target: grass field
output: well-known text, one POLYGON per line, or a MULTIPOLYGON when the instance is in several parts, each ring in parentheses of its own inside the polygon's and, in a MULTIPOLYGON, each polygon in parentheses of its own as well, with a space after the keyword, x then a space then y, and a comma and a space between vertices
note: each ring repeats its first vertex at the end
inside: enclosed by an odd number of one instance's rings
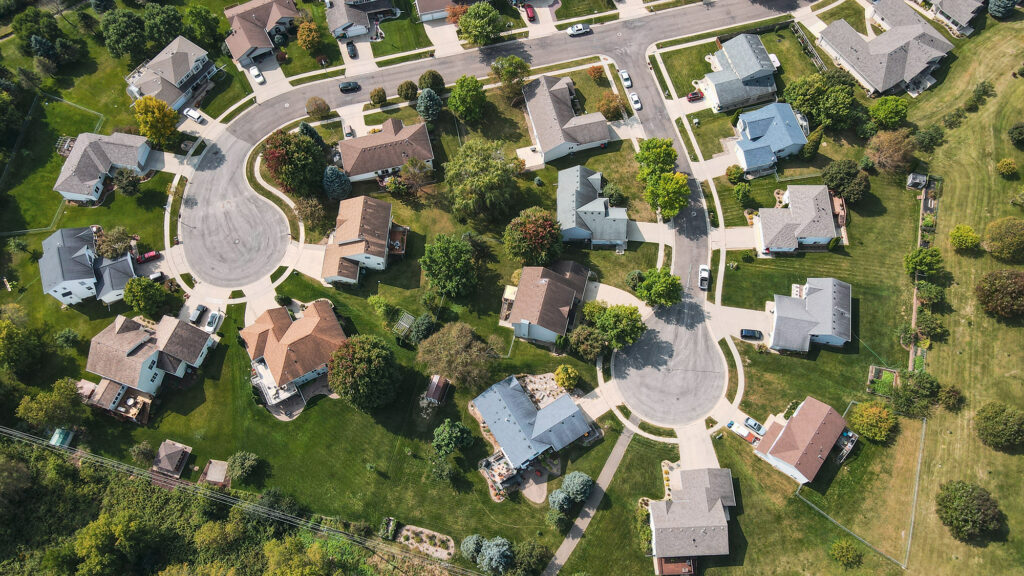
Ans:
POLYGON ((682 97, 693 90, 693 81, 700 79, 706 74, 712 71, 709 63, 705 60, 705 56, 715 52, 717 46, 712 42, 706 43, 661 53, 661 57, 667 74, 677 95, 682 97))
POLYGON ((614 0, 563 0, 555 12, 556 19, 562 20, 585 16, 598 13, 617 10, 614 0))
POLYGON ((725 113, 715 113, 709 108, 687 115, 698 146, 705 160, 709 159, 714 155, 725 151, 720 140, 735 136, 735 130, 731 123, 731 114, 725 113), (693 120, 697 120, 700 124, 694 124, 693 120))
POLYGON ((842 4, 816 15, 827 24, 840 20, 845 20, 857 31, 861 34, 866 35, 866 30, 865 9, 855 0, 845 0, 842 4))
POLYGON ((425 31, 424 26, 419 20, 414 4, 411 0, 396 0, 393 5, 403 13, 396 19, 386 20, 379 25, 385 37, 382 41, 371 43, 373 56, 377 58, 428 47, 432 45, 425 31))

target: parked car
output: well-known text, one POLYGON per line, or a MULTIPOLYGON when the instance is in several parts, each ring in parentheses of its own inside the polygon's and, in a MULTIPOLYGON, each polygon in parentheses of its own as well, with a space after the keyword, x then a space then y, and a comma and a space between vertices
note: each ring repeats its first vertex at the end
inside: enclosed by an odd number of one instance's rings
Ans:
POLYGON ((205 305, 199 304, 191 313, 189 317, 189 322, 193 324, 197 324, 207 310, 207 308, 205 305))
POLYGON ((745 426, 759 435, 764 435, 767 431, 764 426, 749 416, 744 422, 745 426))
POLYGON ((642 109, 642 104, 638 95, 636 92, 631 92, 629 95, 629 99, 631 103, 634 110, 638 111, 642 109))
POLYGON ((218 312, 211 312, 209 315, 204 327, 204 330, 208 333, 212 333, 216 331, 218 325, 222 315, 218 312))
POLYGON ((593 32, 588 24, 574 24, 567 29, 567 32, 570 37, 580 36, 593 32))
POLYGON ((625 69, 619 71, 619 75, 622 81, 625 88, 632 88, 633 83, 629 74, 625 69))
POLYGON ((702 100, 704 96, 702 91, 697 90, 687 94, 686 98, 688 102, 694 102, 702 100))
POLYGON ((151 251, 137 256, 136 257, 136 262, 140 264, 148 262, 156 259, 160 256, 159 252, 155 251, 151 251))
POLYGON ((253 66, 248 69, 250 76, 255 80, 257 84, 264 84, 266 81, 264 77, 261 72, 257 66, 253 66))
POLYGON ((706 265, 699 265, 699 286, 701 290, 708 290, 710 283, 711 276, 710 272, 710 268, 706 265))
POLYGON ((763 335, 761 331, 752 329, 741 329, 740 332, 741 339, 748 340, 753 340, 758 341, 763 339, 763 335))
POLYGON ((339 89, 342 93, 347 93, 356 92, 360 90, 361 86, 356 82, 343 82, 338 85, 339 89))
POLYGON ((349 40, 346 45, 347 52, 350 58, 357 58, 358 54, 357 49, 353 41, 349 40))
POLYGON ((198 123, 203 124, 203 116, 196 110, 192 108, 185 108, 183 112, 184 115, 198 123))
POLYGON ((536 20, 536 12, 531 4, 525 4, 524 7, 526 15, 528 20, 532 22, 536 20))

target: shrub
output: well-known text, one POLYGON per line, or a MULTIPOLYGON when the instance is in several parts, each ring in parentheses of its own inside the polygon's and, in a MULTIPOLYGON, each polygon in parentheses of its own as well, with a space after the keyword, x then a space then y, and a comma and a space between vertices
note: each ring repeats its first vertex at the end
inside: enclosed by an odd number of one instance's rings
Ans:
POLYGON ((1018 167, 1015 161, 1011 158, 1003 158, 996 163, 996 170, 999 175, 1005 178, 1010 178, 1016 175, 1018 171, 1018 167))
POLYGON ((260 462, 259 458, 255 453, 244 451, 238 451, 228 458, 228 475, 231 480, 236 481, 242 481, 254 472, 260 462))
POLYGON ((626 284, 629 289, 635 291, 640 284, 644 281, 645 277, 643 271, 639 270, 633 270, 627 274, 626 279, 626 284))
POLYGON ((1024 316, 1024 271, 1016 270, 1001 270, 986 273, 975 286, 975 295, 982 308, 989 314, 1006 318, 1012 318, 1024 316))
POLYGON ((1019 147, 1024 146, 1024 122, 1018 123, 1011 127, 1008 131, 1009 138, 1014 145, 1019 147))
POLYGON ((951 230, 949 236, 951 246, 956 250, 974 250, 980 245, 981 239, 980 235, 969 225, 959 224, 951 230))
POLYGON ((852 539, 848 538, 841 538, 832 542, 829 551, 829 556, 845 568, 854 568, 861 565, 863 558, 863 554, 858 548, 852 539))
POLYGON ((566 364, 562 364, 557 367, 554 373, 555 380, 558 386, 567 390, 571 390, 575 388, 578 382, 580 376, 578 371, 573 367, 566 364))
POLYGON ((986 404, 976 413, 974 422, 976 431, 983 444, 1001 450, 1015 449, 1024 446, 1024 412, 999 401, 994 401, 986 404))
POLYGON ((738 165, 734 164, 735 165, 731 165, 727 168, 726 175, 730 183, 736 184, 742 181, 744 177, 744 172, 742 168, 738 165))
POLYGON ((988 491, 977 485, 961 481, 953 481, 942 484, 936 498, 936 513, 943 524, 947 526, 954 538, 963 541, 975 539, 985 534, 1000 529, 1003 518, 997 502, 988 491))
POLYGON ((888 440, 898 424, 897 417, 881 401, 875 400, 870 402, 860 403, 854 406, 850 413, 848 421, 852 429, 866 439, 882 443, 888 440))
POLYGON ((986 227, 984 238, 984 246, 994 258, 1008 262, 1024 262, 1024 219, 1016 217, 1009 216, 990 222, 986 227))
POLYGON ((319 119, 327 116, 330 112, 330 108, 326 101, 322 98, 314 96, 308 99, 306 103, 306 111, 309 116, 319 119))
POLYGON ((378 107, 382 106, 386 103, 387 99, 386 93, 383 87, 376 87, 370 91, 369 97, 371 104, 378 107))
POLYGON ((407 101, 412 101, 416 99, 418 94, 418 88, 416 84, 410 80, 406 80, 399 84, 397 88, 397 92, 398 96, 407 101))

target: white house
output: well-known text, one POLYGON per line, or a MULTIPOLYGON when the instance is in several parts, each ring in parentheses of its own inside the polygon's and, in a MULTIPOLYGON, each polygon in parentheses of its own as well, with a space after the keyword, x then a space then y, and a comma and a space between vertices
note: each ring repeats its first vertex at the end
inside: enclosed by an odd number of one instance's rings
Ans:
POLYGON ((814 398, 808 396, 785 423, 773 422, 755 450, 755 454, 776 468, 801 484, 812 482, 846 427, 846 423, 842 416, 829 406, 814 398))
POLYGON ((326 249, 322 272, 322 278, 329 283, 339 282, 353 284, 358 282, 361 269, 386 270, 389 255, 400 255, 404 253, 408 229, 393 223, 391 204, 368 196, 359 196, 342 201, 339 206, 336 228, 326 249))
POLYGON ((85 299, 94 297, 109 305, 122 299, 125 286, 130 279, 135 277, 132 259, 128 254, 112 259, 103 258, 95 253, 95 233, 91 227, 59 229, 42 242, 43 254, 39 261, 40 275, 42 290, 65 305, 76 305, 85 299))
POLYGON ((93 202, 99 199, 107 177, 114 175, 118 169, 128 169, 141 174, 150 152, 150 147, 145 137, 121 133, 115 133, 109 136, 90 133, 82 133, 77 136, 65 161, 53 189, 61 194, 66 200, 80 202, 93 202))
POLYGON ((145 96, 151 96, 163 101, 177 111, 186 103, 217 70, 216 66, 209 60, 207 51, 182 36, 178 36, 155 56, 139 65, 126 79, 128 86, 127 90, 133 101, 145 96))

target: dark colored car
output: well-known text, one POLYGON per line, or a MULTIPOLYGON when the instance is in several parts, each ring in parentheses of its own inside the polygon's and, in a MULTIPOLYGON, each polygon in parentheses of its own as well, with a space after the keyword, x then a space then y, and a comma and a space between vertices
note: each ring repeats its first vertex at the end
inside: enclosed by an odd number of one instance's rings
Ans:
POLYGON ((741 329, 740 334, 741 338, 745 340, 762 340, 763 336, 762 332, 758 330, 748 329, 741 329))
POLYGON ((531 4, 525 4, 524 9, 528 20, 532 22, 536 20, 536 12, 531 4))
POLYGON ((349 57, 353 58, 357 58, 358 54, 357 49, 353 41, 349 40, 346 44, 346 46, 349 57))
POLYGON ((136 256, 136 262, 140 264, 148 262, 157 259, 161 255, 156 251, 152 251, 147 253, 136 256))
POLYGON ((702 100, 704 98, 704 94, 699 90, 687 94, 686 98, 688 102, 694 102, 702 100))
POLYGON ((347 93, 356 92, 360 90, 361 86, 356 82, 343 82, 339 84, 339 90, 343 93, 347 93))

